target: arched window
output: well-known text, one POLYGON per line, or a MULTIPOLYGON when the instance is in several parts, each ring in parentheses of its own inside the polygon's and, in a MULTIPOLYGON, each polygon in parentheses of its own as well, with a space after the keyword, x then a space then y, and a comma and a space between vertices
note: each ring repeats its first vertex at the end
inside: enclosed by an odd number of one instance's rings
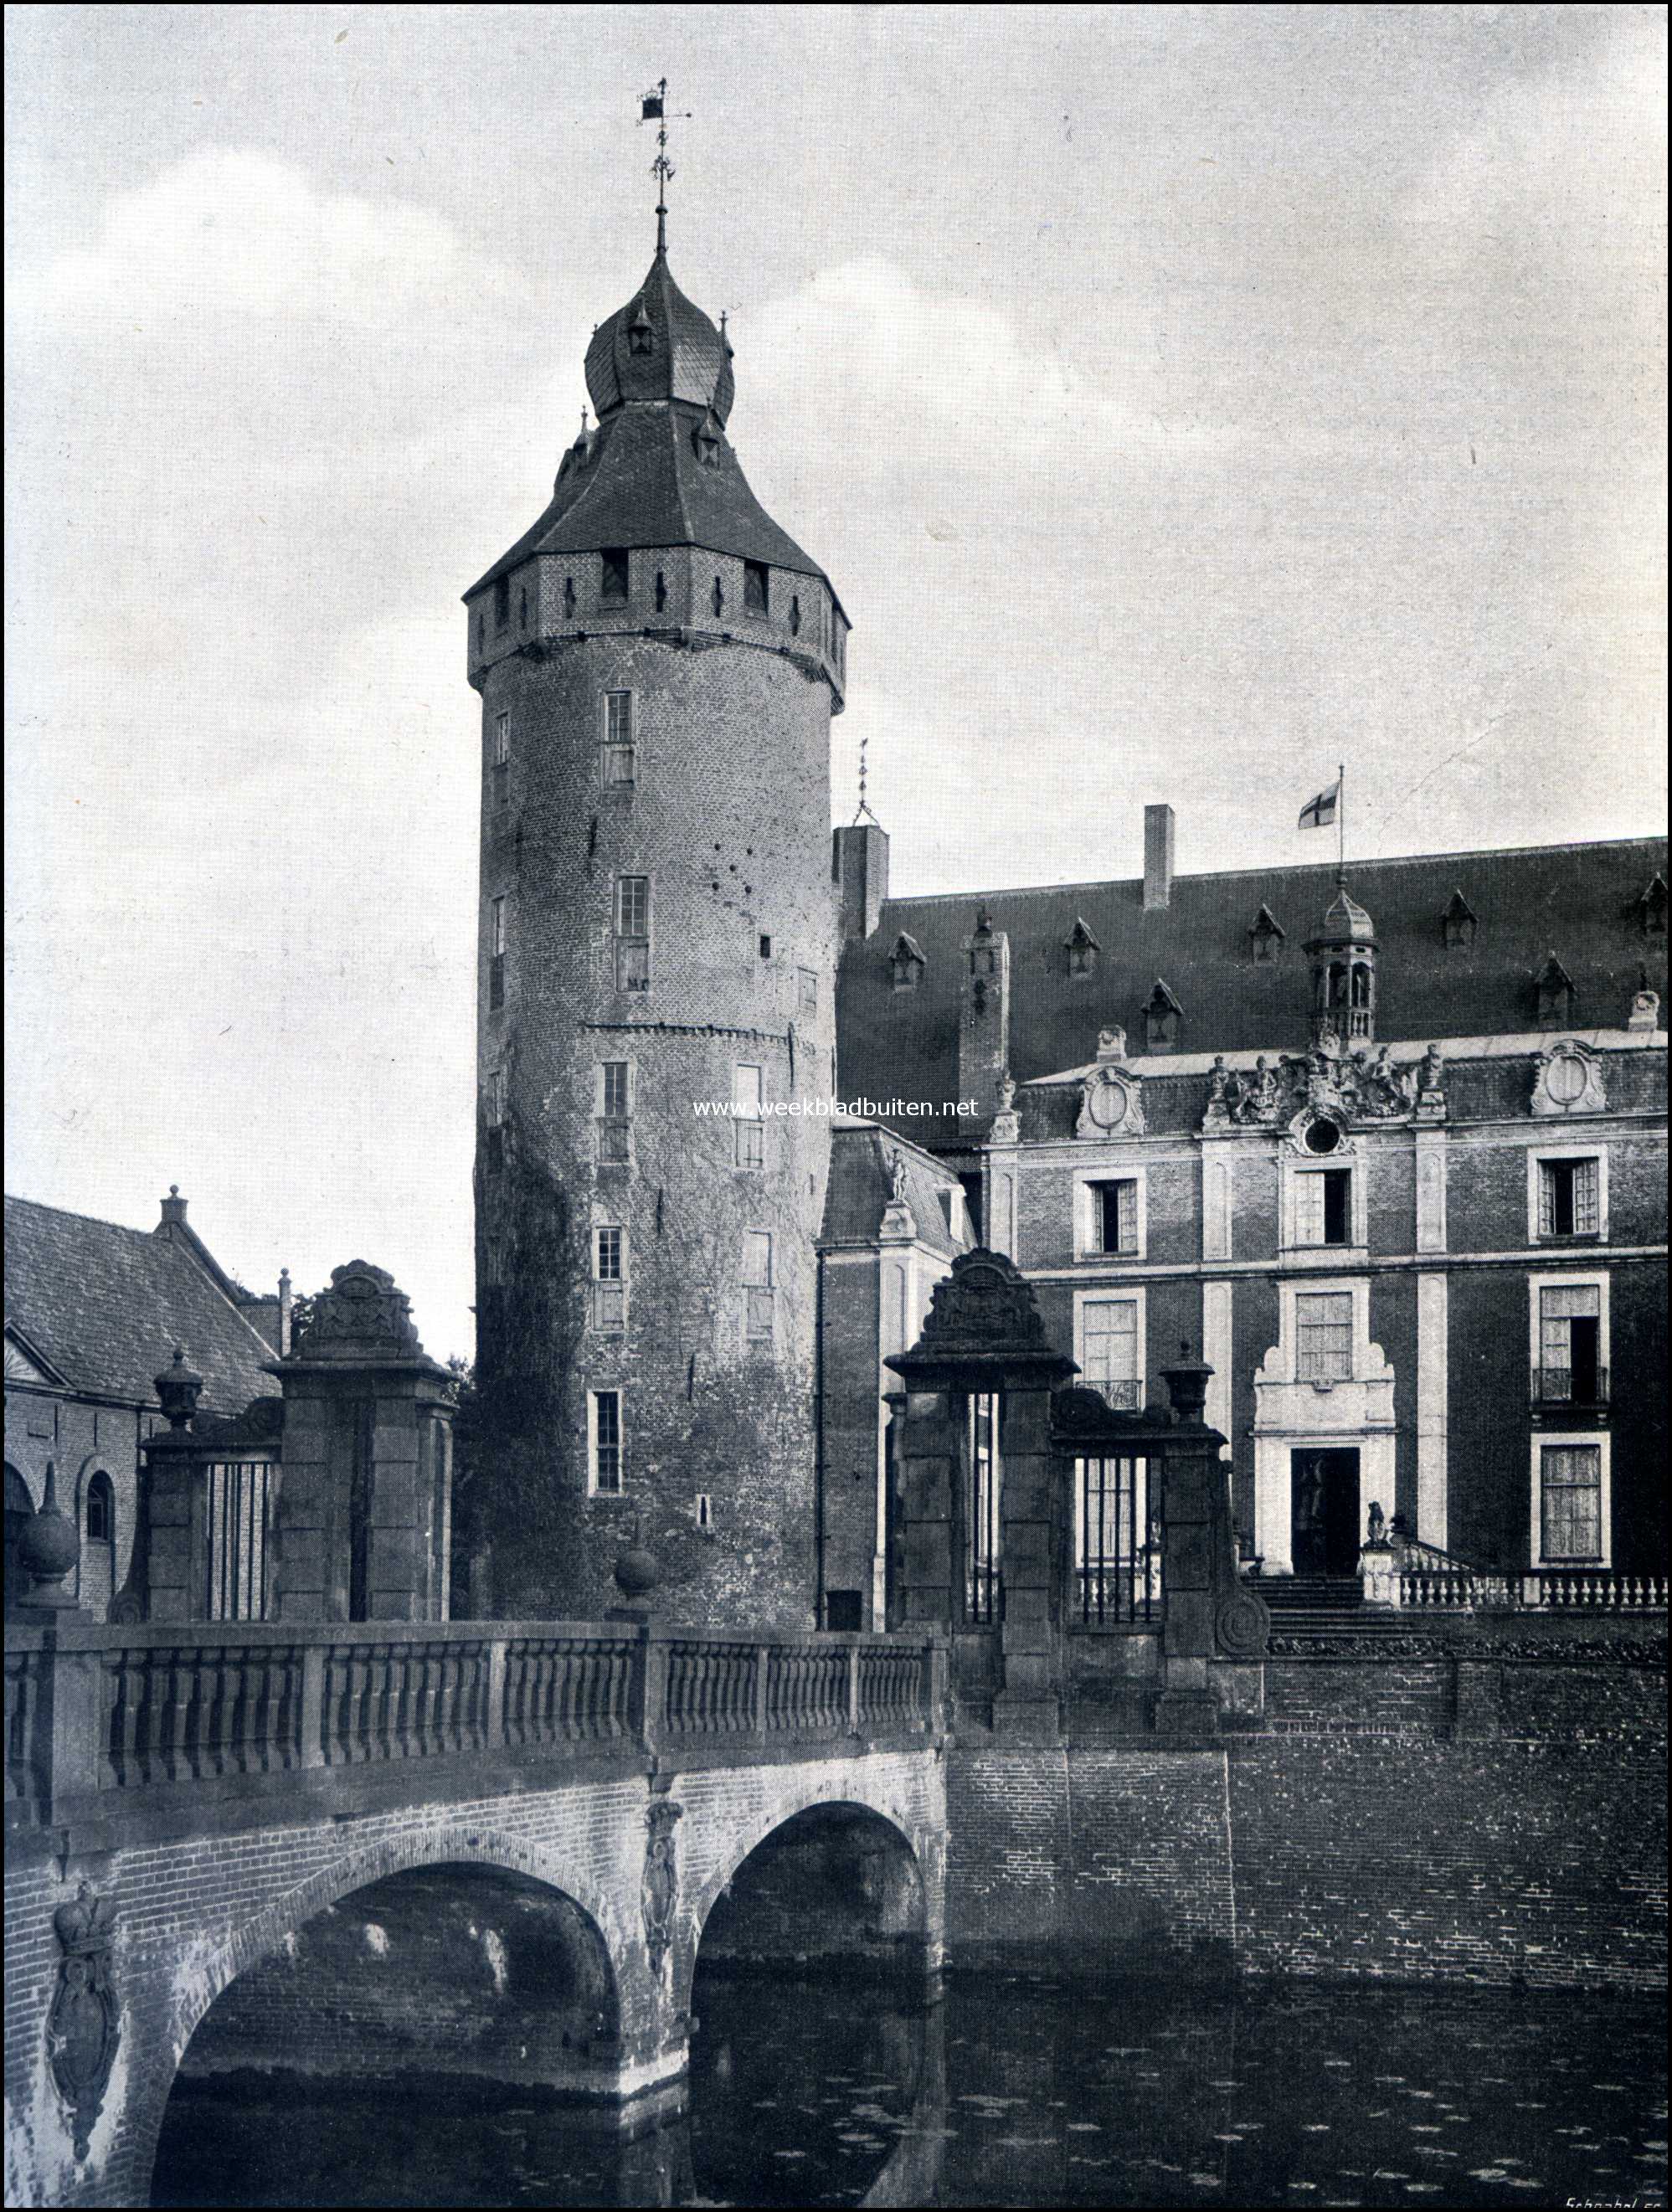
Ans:
POLYGON ((114 1587, 114 1494, 110 1475, 100 1468, 88 1477, 83 1492, 82 1539, 80 1567, 80 1602, 99 1620, 104 1619, 114 1587))
POLYGON ((1355 963, 1352 969, 1351 987, 1351 1003, 1354 1008, 1367 1008, 1372 1002, 1371 970, 1366 963, 1355 963))

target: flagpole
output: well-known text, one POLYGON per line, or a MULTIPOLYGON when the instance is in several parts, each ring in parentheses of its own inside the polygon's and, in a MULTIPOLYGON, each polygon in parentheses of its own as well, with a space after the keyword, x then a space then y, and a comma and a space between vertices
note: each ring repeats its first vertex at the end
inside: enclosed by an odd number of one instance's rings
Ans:
POLYGON ((1338 829, 1338 877, 1344 884, 1345 880, 1345 763, 1338 763, 1337 815, 1338 829))

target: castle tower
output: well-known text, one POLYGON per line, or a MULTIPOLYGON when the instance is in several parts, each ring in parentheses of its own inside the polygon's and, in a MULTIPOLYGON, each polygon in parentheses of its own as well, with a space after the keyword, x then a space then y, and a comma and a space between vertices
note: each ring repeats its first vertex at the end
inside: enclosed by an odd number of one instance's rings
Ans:
POLYGON ((727 436, 734 380, 727 337, 678 289, 661 241, 643 284, 593 335, 585 371, 597 419, 565 453, 546 512, 467 592, 470 679, 483 700, 476 1248, 484 1534, 492 1540, 495 1612, 592 1618, 617 1596, 611 1575, 637 1528, 661 1571, 657 1607, 678 1620, 812 1622, 815 1597, 815 1249, 829 1169, 829 1119, 775 1109, 833 1096, 837 906, 829 828, 829 718, 842 708, 847 619, 824 573, 757 503, 727 436))

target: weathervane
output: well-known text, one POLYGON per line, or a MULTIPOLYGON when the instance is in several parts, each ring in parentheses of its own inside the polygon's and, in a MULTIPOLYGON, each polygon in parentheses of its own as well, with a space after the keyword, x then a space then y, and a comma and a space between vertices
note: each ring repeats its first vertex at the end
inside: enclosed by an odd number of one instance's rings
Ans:
POLYGON ((860 736, 858 767, 858 806, 854 820, 854 827, 867 817, 875 824, 878 819, 869 805, 866 794, 868 775, 868 732, 862 732, 860 736))
MULTIPOLYGON (((640 123, 654 119, 658 124, 658 154, 651 167, 651 173, 657 178, 659 196, 656 211, 658 221, 657 252, 666 252, 666 182, 677 173, 666 154, 667 137, 666 123, 670 116, 666 106, 666 79, 660 79, 655 89, 642 94, 640 123)), ((679 119, 690 119, 690 112, 676 112, 679 119)))

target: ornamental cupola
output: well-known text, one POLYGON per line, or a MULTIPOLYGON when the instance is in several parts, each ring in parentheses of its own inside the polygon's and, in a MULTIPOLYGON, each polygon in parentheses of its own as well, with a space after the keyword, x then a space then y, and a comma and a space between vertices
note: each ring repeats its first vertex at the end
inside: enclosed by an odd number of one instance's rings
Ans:
POLYGON ((647 275, 634 297, 599 325, 586 354, 584 375, 600 425, 623 406, 635 403, 677 403, 714 417, 723 429, 735 398, 731 347, 722 331, 687 298, 672 278, 665 251, 660 248, 647 275))
POLYGON ((1313 987, 1311 1033, 1314 1044, 1330 1039, 1343 1045, 1372 1040, 1375 1032, 1377 942, 1372 918, 1350 895, 1343 875, 1338 876, 1336 893, 1305 949, 1312 963, 1313 987))

